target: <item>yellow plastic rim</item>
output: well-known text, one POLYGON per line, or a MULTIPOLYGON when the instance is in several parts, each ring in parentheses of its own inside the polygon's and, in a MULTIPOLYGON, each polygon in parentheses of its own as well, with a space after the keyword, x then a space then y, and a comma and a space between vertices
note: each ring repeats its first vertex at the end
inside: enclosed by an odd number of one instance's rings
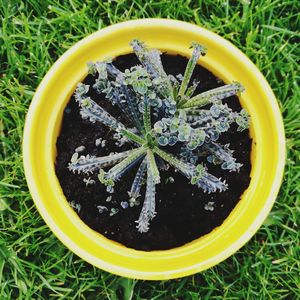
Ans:
POLYGON ((276 100, 272 91, 264 77, 251 61, 233 45, 219 36, 207 30, 191 24, 174 20, 156 19, 143 19, 112 25, 95 33, 80 41, 66 52, 52 67, 40 84, 30 106, 25 125, 23 143, 23 150, 25 173, 29 188, 37 208, 47 224, 59 239, 71 250, 83 259, 95 266, 105 270, 125 277, 154 280, 176 278, 202 271, 224 260, 244 245, 256 232, 268 214, 276 198, 282 180, 285 158, 285 141, 282 117, 276 100), (74 90, 77 83, 87 75, 86 63, 131 52, 129 42, 134 38, 139 38, 152 47, 189 57, 191 53, 190 45, 192 41, 196 41, 208 47, 208 53, 199 63, 227 82, 240 81, 246 89, 241 98, 242 105, 247 109, 251 117, 250 133, 253 139, 251 160, 252 160, 251 182, 249 187, 244 193, 241 200, 222 225, 206 235, 183 246, 169 250, 147 252, 134 250, 112 241, 97 233, 84 224, 68 204, 55 174, 54 164, 56 153, 56 140, 59 133, 64 108, 74 90))

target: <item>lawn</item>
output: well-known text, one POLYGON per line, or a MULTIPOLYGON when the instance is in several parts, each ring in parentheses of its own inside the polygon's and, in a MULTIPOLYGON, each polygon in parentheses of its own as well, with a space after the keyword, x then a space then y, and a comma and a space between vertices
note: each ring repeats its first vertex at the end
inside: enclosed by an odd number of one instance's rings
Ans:
POLYGON ((39 1, 35 0, 19 1, 0 0, 1 27, 0 36, 0 197, 0 299, 185 299, 300 299, 299 199, 300 191, 300 74, 299 70, 300 4, 299 0, 232 1, 202 0, 197 1, 181 0, 88 1, 70 0, 62 1, 50 0, 39 1), (248 55, 267 78, 278 100, 284 119, 287 143, 287 157, 284 181, 273 209, 261 228, 251 240, 234 255, 218 265, 204 272, 178 280, 146 282, 125 279, 94 268, 65 248, 50 231, 35 208, 24 178, 21 148, 24 119, 35 90, 43 77, 57 58, 78 41, 91 33, 108 25, 127 20, 148 17, 157 17, 184 20, 212 30, 229 40, 248 55))

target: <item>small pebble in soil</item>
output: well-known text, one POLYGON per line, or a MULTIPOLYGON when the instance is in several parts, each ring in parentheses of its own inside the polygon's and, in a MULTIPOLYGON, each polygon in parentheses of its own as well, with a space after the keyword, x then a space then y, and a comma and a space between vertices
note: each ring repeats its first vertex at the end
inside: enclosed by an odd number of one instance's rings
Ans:
POLYGON ((75 152, 80 153, 84 151, 85 150, 85 146, 82 145, 78 147, 75 149, 75 152))
POLYGON ((65 112, 66 114, 70 114, 71 113, 71 109, 67 107, 65 110, 65 112))
POLYGON ((214 210, 214 206, 215 202, 207 202, 209 203, 205 204, 204 209, 208 211, 213 211, 214 210))
POLYGON ((111 208, 110 212, 110 216, 113 216, 119 212, 120 211, 116 208, 111 208))
POLYGON ((166 179, 166 184, 169 183, 174 183, 174 178, 171 176, 166 179))
POLYGON ((123 209, 129 208, 128 207, 128 202, 126 201, 122 201, 120 204, 123 209))
POLYGON ((90 178, 84 178, 83 181, 84 182, 86 186, 95 184, 95 180, 94 180, 89 177, 90 178))
POLYGON ((78 159, 79 155, 76 151, 72 156, 70 161, 72 162, 70 163, 75 163, 78 159))
POLYGON ((112 200, 112 196, 108 196, 106 199, 106 202, 110 202, 112 200))
POLYGON ((101 214, 106 211, 108 211, 108 208, 105 206, 98 205, 97 208, 100 214, 101 214))
POLYGON ((69 205, 76 211, 79 213, 81 209, 81 205, 78 203, 77 203, 73 200, 71 201, 69 201, 69 205))
POLYGON ((115 143, 116 146, 121 147, 127 142, 128 142, 128 139, 127 138, 122 136, 118 133, 116 133, 113 135, 113 139, 117 141, 115 143))
POLYGON ((114 188, 113 187, 109 185, 109 186, 106 187, 106 191, 109 193, 113 193, 114 192, 114 188))
POLYGON ((166 162, 164 169, 166 171, 168 171, 170 169, 170 165, 167 163, 166 162))
POLYGON ((97 140, 96 138, 95 145, 97 146, 101 145, 102 139, 103 138, 98 138, 97 140))
POLYGON ((130 207, 138 206, 140 203, 140 201, 135 198, 131 198, 130 197, 129 202, 130 207))

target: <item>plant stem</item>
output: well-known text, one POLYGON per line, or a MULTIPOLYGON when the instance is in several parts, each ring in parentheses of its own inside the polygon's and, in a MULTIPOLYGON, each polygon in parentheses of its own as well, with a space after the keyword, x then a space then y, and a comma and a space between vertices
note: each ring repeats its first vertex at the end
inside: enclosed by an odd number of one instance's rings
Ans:
POLYGON ((121 134, 132 141, 137 143, 141 145, 142 145, 146 144, 146 140, 134 133, 126 129, 121 129, 121 134))

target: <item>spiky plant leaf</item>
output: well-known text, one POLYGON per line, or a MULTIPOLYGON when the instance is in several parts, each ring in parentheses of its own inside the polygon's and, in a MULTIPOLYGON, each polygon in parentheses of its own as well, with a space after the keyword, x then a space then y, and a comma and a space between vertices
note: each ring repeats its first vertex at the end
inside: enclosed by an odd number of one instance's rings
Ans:
POLYGON ((178 98, 179 96, 181 101, 186 91, 191 78, 195 67, 200 57, 200 55, 204 55, 206 54, 206 50, 203 46, 199 44, 194 42, 192 45, 193 49, 194 49, 191 57, 188 62, 183 78, 178 94, 178 98))
POLYGON ((185 163, 179 159, 172 155, 164 151, 157 147, 156 146, 153 150, 153 151, 172 166, 177 169, 184 175, 189 178, 191 178, 193 174, 194 167, 192 164, 186 163, 185 163))
POLYGON ((155 183, 156 184, 160 183, 160 177, 159 172, 156 161, 154 155, 153 151, 149 149, 147 151, 147 156, 148 166, 150 170, 153 177, 153 179, 155 183))
POLYGON ((239 163, 237 163, 235 158, 232 156, 233 151, 229 149, 229 145, 220 145, 219 143, 213 142, 209 142, 211 143, 205 143, 203 146, 204 149, 207 150, 210 155, 207 158, 208 161, 214 164, 221 164, 221 168, 224 170, 229 170, 230 172, 235 171, 233 172, 238 172, 243 165, 239 163))
POLYGON ((186 93, 185 91, 185 96, 188 98, 190 98, 194 93, 199 84, 199 81, 194 80, 191 86, 187 88, 186 93))
POLYGON ((146 172, 147 166, 147 157, 145 157, 141 163, 133 181, 130 192, 128 192, 129 196, 131 199, 135 199, 139 197, 140 196, 140 192, 144 177, 146 172))
POLYGON ((204 191, 204 192, 211 193, 218 191, 221 192, 227 190, 228 186, 225 181, 226 180, 222 181, 221 178, 218 178, 211 174, 206 171, 206 168, 202 175, 197 182, 196 185, 204 191))
POLYGON ((110 166, 121 161, 125 158, 129 156, 130 154, 134 153, 135 150, 129 150, 123 152, 112 154, 106 156, 100 157, 91 156, 89 155, 85 156, 81 156, 72 162, 71 163, 70 162, 68 167, 70 171, 74 172, 83 173, 91 173, 96 170, 110 166))
POLYGON ((138 225, 137 226, 138 231, 142 233, 147 232, 149 229, 149 221, 153 219, 154 218, 156 214, 155 209, 155 181, 150 164, 149 158, 147 155, 147 179, 146 192, 144 201, 142 209, 138 220, 136 221, 138 225))
POLYGON ((243 86, 239 83, 231 83, 233 84, 228 84, 224 86, 219 87, 202 93, 195 96, 191 98, 180 107, 184 108, 197 107, 202 107, 210 103, 213 103, 217 101, 217 100, 221 100, 237 94, 243 91, 244 90, 243 86))
POLYGON ((138 110, 138 106, 135 97, 134 93, 130 87, 131 86, 127 86, 126 81, 125 74, 118 69, 111 63, 101 62, 103 63, 98 62, 94 64, 94 69, 98 71, 98 78, 93 86, 98 93, 105 93, 107 97, 114 105, 116 104, 120 109, 127 117, 128 119, 132 121, 139 130, 142 131, 141 116, 138 110), (103 74, 103 67, 107 75, 105 76, 101 75, 101 71, 103 74), (106 78, 109 77, 110 81, 106 78), (98 67, 101 66, 101 68, 98 67))
POLYGON ((176 169, 177 169, 184 175, 189 179, 191 179, 191 183, 196 185, 200 188, 209 193, 218 191, 223 191, 227 189, 227 185, 225 182, 209 173, 207 171, 205 167, 201 165, 196 166, 190 163, 186 163, 178 159, 172 155, 158 148, 153 149, 159 156, 165 160, 176 169))
POLYGON ((144 96, 143 109, 143 122, 146 134, 147 133, 151 131, 151 120, 150 111, 151 113, 149 99, 147 96, 144 96))
POLYGON ((106 178, 115 181, 119 180, 122 175, 127 171, 140 159, 144 156, 147 150, 143 147, 139 147, 139 148, 132 150, 132 152, 123 160, 108 171, 106 175, 106 178))
POLYGON ((117 131, 118 131, 125 127, 122 123, 118 121, 100 106, 89 97, 86 96, 86 95, 88 91, 88 85, 78 84, 75 93, 75 98, 78 103, 79 101, 79 104, 81 108, 80 113, 83 119, 89 119, 93 124, 97 121, 102 123, 107 126, 117 131))
POLYGON ((138 144, 142 145, 146 144, 146 140, 133 132, 131 130, 124 128, 120 129, 119 131, 123 136, 132 141, 138 144))
POLYGON ((136 55, 142 64, 153 79, 154 84, 160 85, 161 89, 160 92, 167 98, 171 96, 173 99, 173 88, 170 80, 168 76, 165 72, 161 60, 160 55, 161 53, 156 49, 148 49, 143 42, 136 39, 130 43, 136 55))

